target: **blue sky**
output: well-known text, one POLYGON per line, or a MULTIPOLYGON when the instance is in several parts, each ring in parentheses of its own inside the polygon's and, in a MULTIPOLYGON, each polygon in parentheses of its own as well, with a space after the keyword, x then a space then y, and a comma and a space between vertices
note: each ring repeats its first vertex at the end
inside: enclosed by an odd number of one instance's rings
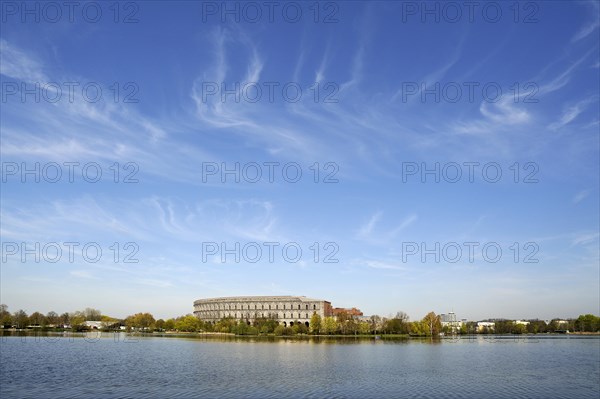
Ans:
POLYGON ((118 318, 143 310, 164 318, 191 312, 193 299, 237 295, 303 295, 330 300, 334 306, 359 307, 367 314, 387 315, 403 310, 416 320, 431 310, 474 320, 491 317, 524 318, 575 317, 583 313, 600 313, 599 236, 599 42, 598 2, 486 2, 486 13, 476 8, 470 21, 465 3, 457 2, 462 17, 457 20, 445 3, 428 2, 434 14, 423 13, 420 2, 320 2, 315 23, 315 3, 297 2, 275 11, 271 21, 263 5, 256 23, 244 3, 227 3, 241 15, 221 14, 221 2, 144 2, 118 3, 118 16, 109 3, 92 3, 103 12, 97 19, 76 9, 71 22, 64 8, 59 17, 41 3, 31 2, 29 15, 15 2, 3 2, 0 46, 2 89, 1 131, 2 181, 1 230, 2 240, 1 301, 13 310, 70 312, 90 305, 118 318), (212 243, 240 250, 240 262, 214 247, 212 243), (240 182, 220 172, 240 164, 240 182), (101 248, 102 257, 83 256, 82 247, 101 248), (39 162, 39 172, 22 176, 22 168, 34 169, 39 162), (434 170, 438 163, 439 174, 420 175, 423 169, 434 170), (295 23, 289 17, 298 8, 303 13, 295 23), (66 243, 77 243, 71 260, 66 243), (63 177, 52 182, 58 164, 63 177), (258 164, 263 177, 252 182, 258 164), (293 262, 296 248, 303 250, 299 261, 293 262), (73 182, 69 181, 67 165, 73 165, 73 182), (463 175, 452 183, 458 165, 463 175), (98 168, 103 172, 96 183, 92 181, 98 168), (495 247, 503 254, 493 263, 495 247), (268 255, 269 244, 275 250, 272 262, 268 255), (292 184, 298 168, 303 176, 292 184))

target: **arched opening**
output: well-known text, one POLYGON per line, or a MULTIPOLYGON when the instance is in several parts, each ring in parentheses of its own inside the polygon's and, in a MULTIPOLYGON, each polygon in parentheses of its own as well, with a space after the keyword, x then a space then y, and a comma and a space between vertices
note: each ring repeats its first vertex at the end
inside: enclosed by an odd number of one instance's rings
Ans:
POLYGON ((287 327, 287 324, 284 320, 283 325, 285 327, 287 327))
POLYGON ((292 320, 290 323, 291 328, 293 326, 294 324, 294 323, 292 320))
POLYGON ((305 325, 308 329, 309 327, 309 322, 307 321, 306 323, 305 321, 305 325))

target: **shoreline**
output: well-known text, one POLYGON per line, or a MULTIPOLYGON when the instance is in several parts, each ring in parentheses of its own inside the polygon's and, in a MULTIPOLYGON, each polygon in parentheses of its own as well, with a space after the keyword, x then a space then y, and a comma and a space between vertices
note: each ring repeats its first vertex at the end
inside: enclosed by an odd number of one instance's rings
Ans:
POLYGON ((447 341, 459 340, 488 339, 531 339, 547 337, 600 337, 600 332, 571 332, 567 334, 563 333, 519 334, 478 334, 447 336, 417 336, 405 334, 353 335, 314 335, 308 334, 286 335, 263 334, 257 335, 237 335, 233 333, 205 332, 154 332, 150 333, 140 332, 130 332, 119 330, 110 330, 104 331, 100 330, 78 331, 62 330, 0 329, 0 337, 55 336, 84 337, 91 334, 110 335, 122 334, 129 337, 158 338, 201 338, 227 341, 232 340, 256 340, 273 341, 281 339, 288 340, 366 340, 380 341, 393 340, 399 341, 420 340, 447 341))

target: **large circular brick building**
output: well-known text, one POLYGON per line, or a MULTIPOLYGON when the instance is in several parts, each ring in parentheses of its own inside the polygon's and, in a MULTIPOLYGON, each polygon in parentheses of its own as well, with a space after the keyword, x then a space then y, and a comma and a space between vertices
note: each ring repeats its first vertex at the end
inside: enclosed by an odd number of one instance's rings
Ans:
POLYGON ((232 318, 239 320, 251 321, 257 318, 268 318, 273 319, 286 326, 290 326, 297 322, 309 325, 310 319, 315 312, 322 318, 331 316, 333 312, 330 302, 320 299, 309 298, 302 296, 242 296, 240 297, 228 297, 199 299, 194 302, 194 314, 202 320, 210 322, 215 322, 225 318, 232 318))

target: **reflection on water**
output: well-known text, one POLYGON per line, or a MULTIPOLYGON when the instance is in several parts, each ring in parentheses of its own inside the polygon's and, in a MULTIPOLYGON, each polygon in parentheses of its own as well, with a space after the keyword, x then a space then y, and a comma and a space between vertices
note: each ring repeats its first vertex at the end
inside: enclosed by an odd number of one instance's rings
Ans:
POLYGON ((467 337, 460 339, 404 339, 398 340, 363 338, 294 337, 290 338, 218 336, 133 336, 122 333, 90 333, 4 336, 0 340, 0 398, 35 397, 105 398, 120 397, 206 397, 309 398, 338 397, 359 398, 382 397, 437 398, 598 398, 600 391, 600 338, 573 336, 467 337))

